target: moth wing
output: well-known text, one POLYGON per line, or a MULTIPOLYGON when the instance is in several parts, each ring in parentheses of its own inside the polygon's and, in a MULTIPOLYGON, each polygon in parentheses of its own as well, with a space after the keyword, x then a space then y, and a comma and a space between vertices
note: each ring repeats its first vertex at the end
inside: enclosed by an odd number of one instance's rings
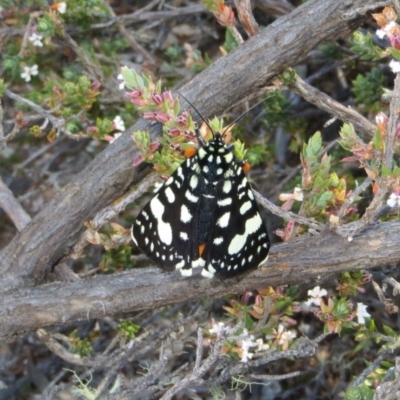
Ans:
POLYGON ((197 251, 196 244, 191 237, 191 232, 195 231, 196 204, 185 196, 195 174, 191 166, 195 157, 186 159, 177 169, 159 190, 155 196, 147 203, 137 217, 131 229, 132 238, 135 244, 159 267, 166 270, 180 269, 183 275, 191 275, 191 263, 197 251))
POLYGON ((215 224, 206 247, 204 256, 206 263, 202 275, 210 277, 215 274, 222 277, 234 276, 257 267, 267 261, 270 245, 269 237, 251 188, 240 164, 231 167, 230 172, 223 182, 215 213, 215 224))

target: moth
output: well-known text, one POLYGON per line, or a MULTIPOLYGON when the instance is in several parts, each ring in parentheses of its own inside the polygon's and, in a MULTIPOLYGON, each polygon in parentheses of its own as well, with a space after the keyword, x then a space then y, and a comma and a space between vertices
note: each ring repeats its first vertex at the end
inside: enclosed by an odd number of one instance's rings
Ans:
POLYGON ((198 134, 200 146, 197 152, 183 162, 141 211, 137 217, 131 229, 132 240, 156 265, 165 270, 179 270, 183 276, 191 276, 194 269, 201 268, 201 275, 208 278, 214 277, 229 278, 258 267, 267 261, 270 245, 270 241, 251 188, 243 170, 245 163, 235 157, 233 144, 225 144, 223 133, 213 133, 213 138, 206 143, 198 134))

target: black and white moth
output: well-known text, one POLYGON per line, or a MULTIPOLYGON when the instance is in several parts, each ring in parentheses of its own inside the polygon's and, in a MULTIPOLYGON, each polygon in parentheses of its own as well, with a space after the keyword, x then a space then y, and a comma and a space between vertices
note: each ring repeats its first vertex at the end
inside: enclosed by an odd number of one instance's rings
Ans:
POLYGON ((133 241, 156 265, 165 270, 177 269, 185 276, 191 276, 194 268, 202 267, 201 275, 210 279, 215 275, 223 278, 235 276, 264 264, 267 260, 270 246, 267 230, 263 222, 251 188, 243 170, 244 161, 237 161, 233 151, 233 145, 225 143, 221 134, 217 132, 212 139, 207 143, 200 139, 201 146, 196 154, 183 162, 141 211, 133 224, 131 231, 133 241))

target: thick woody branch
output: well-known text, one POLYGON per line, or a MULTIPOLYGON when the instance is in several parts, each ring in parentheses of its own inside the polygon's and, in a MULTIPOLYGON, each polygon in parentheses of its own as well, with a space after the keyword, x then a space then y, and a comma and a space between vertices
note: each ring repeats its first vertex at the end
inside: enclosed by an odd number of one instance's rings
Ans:
POLYGON ((182 277, 179 272, 164 273, 157 268, 137 269, 111 275, 102 275, 70 283, 56 283, 18 290, 0 297, 0 341, 10 339, 25 332, 46 326, 68 324, 78 320, 101 318, 135 310, 148 309, 186 301, 214 298, 273 285, 282 285, 307 283, 320 284, 332 278, 339 272, 354 270, 364 270, 395 265, 400 262, 400 221, 378 224, 364 231, 350 243, 345 239, 333 233, 327 232, 318 236, 307 236, 296 242, 272 246, 270 259, 265 267, 249 274, 239 281, 235 279, 223 280, 202 278, 198 272, 191 278, 182 277))

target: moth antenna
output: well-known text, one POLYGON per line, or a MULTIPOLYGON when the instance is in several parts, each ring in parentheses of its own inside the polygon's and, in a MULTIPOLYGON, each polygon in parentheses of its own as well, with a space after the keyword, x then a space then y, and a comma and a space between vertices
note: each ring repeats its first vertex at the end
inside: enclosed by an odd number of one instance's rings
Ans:
POLYGON ((174 89, 170 89, 172 90, 181 96, 191 107, 195 110, 202 120, 207 126, 210 130, 214 138, 214 132, 210 125, 209 124, 204 118, 194 105, 181 93, 178 90, 174 89))
POLYGON ((244 112, 237 118, 225 128, 222 134, 223 137, 225 133, 225 132, 229 130, 229 128, 235 124, 241 119, 248 113, 253 109, 259 105, 268 98, 269 97, 265 98, 255 104, 247 110, 244 112))

